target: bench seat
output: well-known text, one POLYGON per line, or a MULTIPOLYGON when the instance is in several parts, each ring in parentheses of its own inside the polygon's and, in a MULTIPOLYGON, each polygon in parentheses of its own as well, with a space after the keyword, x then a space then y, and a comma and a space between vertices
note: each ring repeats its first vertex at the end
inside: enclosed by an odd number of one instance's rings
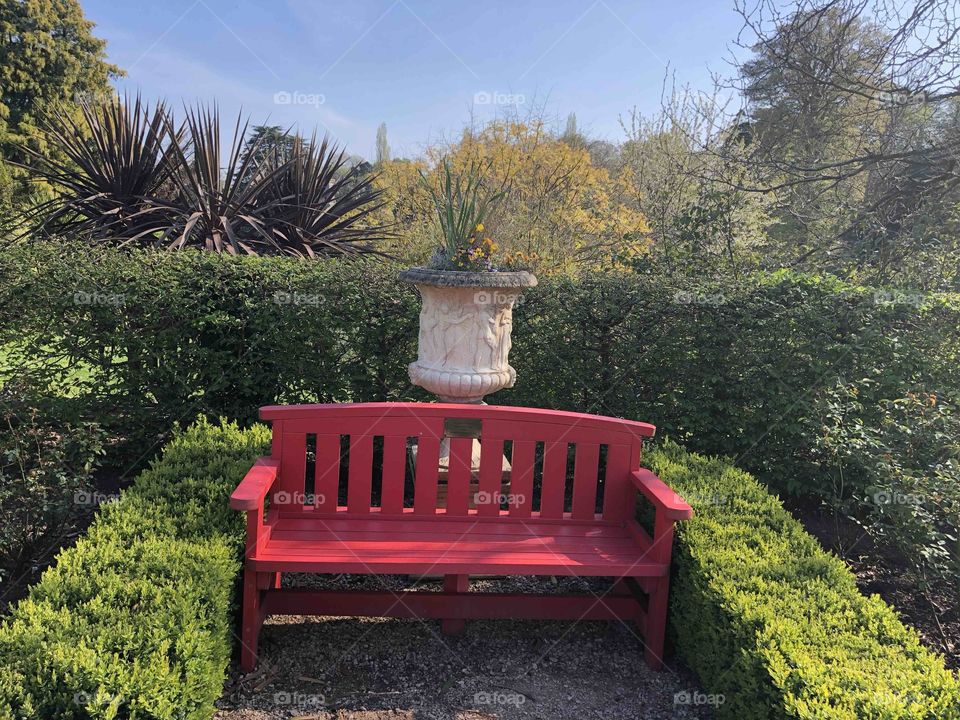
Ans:
POLYGON ((669 567, 645 557, 645 546, 624 524, 554 522, 538 520, 511 521, 507 518, 379 519, 369 515, 359 518, 279 518, 264 543, 248 559, 248 566, 258 571, 332 573, 542 575, 648 577, 665 575, 669 567))

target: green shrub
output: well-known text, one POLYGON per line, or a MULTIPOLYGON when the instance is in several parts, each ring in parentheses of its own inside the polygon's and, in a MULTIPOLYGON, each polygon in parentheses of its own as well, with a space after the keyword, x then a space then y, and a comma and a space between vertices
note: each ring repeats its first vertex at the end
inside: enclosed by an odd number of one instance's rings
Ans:
POLYGON ((44 402, 32 397, 18 381, 0 388, 0 580, 18 576, 42 555, 51 542, 58 543, 80 518, 90 512, 98 499, 93 491, 93 473, 99 465, 103 452, 104 434, 98 424, 91 422, 72 423, 61 418, 44 402))
POLYGON ((208 720, 220 695, 231 652, 232 597, 240 567, 243 519, 228 508, 228 496, 255 457, 269 445, 269 433, 261 426, 244 432, 229 424, 213 426, 202 420, 177 436, 161 456, 118 501, 104 507, 85 539, 62 553, 0 629, 0 718, 148 718, 208 720))
POLYGON ((527 292, 514 323, 514 347, 510 357, 518 372, 517 388, 501 393, 512 402, 595 412, 649 420, 663 432, 704 453, 732 456, 779 491, 827 493, 832 490, 836 471, 813 446, 823 430, 825 407, 837 378, 859 385, 864 405, 901 397, 908 388, 939 388, 949 399, 960 400, 960 296, 933 296, 914 303, 885 303, 883 292, 821 278, 783 273, 726 282, 676 287, 663 277, 607 273, 577 279, 552 279, 527 292))
MULTIPOLYGON (((836 429, 837 385, 857 390, 858 404, 843 412, 846 427, 880 427, 880 409, 912 392, 936 393, 946 407, 960 406, 960 297, 921 296, 853 286, 831 279, 784 273, 725 281, 676 283, 653 271, 646 273, 592 273, 579 278, 545 277, 529 291, 515 313, 512 361, 520 376, 516 387, 496 394, 490 401, 595 412, 647 420, 699 452, 728 455, 776 490, 821 496, 871 526, 876 508, 865 502, 871 488, 897 485, 896 468, 873 464, 870 451, 836 429), (821 440, 832 435, 846 445, 839 449, 821 440)), ((6 346, 6 365, 28 367, 40 383, 68 396, 79 418, 103 423, 115 442, 111 461, 124 472, 156 453, 174 422, 200 413, 253 422, 259 406, 273 402, 423 400, 431 397, 409 383, 406 366, 416 355, 418 303, 414 290, 397 279, 399 268, 386 263, 221 257, 198 253, 107 252, 67 243, 12 246, 0 254, 0 345, 6 346)), ((884 534, 920 565, 949 573, 957 559, 955 517, 936 504, 934 521, 945 542, 914 543, 916 522, 903 516, 904 531, 884 534)), ((952 476, 927 467, 930 495, 956 496, 952 476)), ((904 426, 922 433, 935 432, 919 418, 907 418, 904 426)))
POLYGON ((724 696, 717 709, 719 717, 741 720, 785 718, 810 719, 960 719, 960 684, 938 657, 921 646, 916 632, 905 627, 882 599, 860 595, 852 574, 839 559, 825 552, 756 480, 726 462, 688 453, 669 441, 645 456, 650 467, 690 501, 696 516, 681 526, 674 563, 677 577, 672 591, 671 622, 679 654, 697 675, 707 692, 724 696))
POLYGON ((835 492, 840 510, 856 513, 872 535, 889 547, 900 549, 921 578, 931 572, 954 580, 960 573, 960 417, 956 407, 937 393, 919 389, 906 392, 902 397, 864 405, 859 387, 837 385, 824 428, 814 447, 832 457, 830 464, 858 480, 853 493, 835 492))
POLYGON ((123 472, 153 456, 166 440, 174 423, 201 414, 250 422, 263 404, 304 400, 329 401, 405 398, 410 387, 405 365, 415 346, 418 301, 412 289, 396 280, 396 272, 372 262, 307 262, 276 258, 227 258, 205 253, 118 252, 65 243, 56 248, 39 243, 12 247, 0 252, 0 344, 7 356, 0 366, 0 383, 7 368, 28 368, 36 383, 77 399, 85 417, 101 420, 118 442, 109 459, 123 472))
MULTIPOLYGON (((233 258, 198 253, 99 252, 75 243, 15 245, 0 252, 0 343, 6 344, 5 366, 26 366, 57 391, 65 384, 87 401, 89 412, 116 427, 131 462, 168 433, 174 421, 200 413, 253 421, 258 407, 271 402, 428 399, 409 383, 406 366, 415 358, 419 302, 413 289, 396 278, 400 268, 386 263, 347 261, 302 262, 284 258, 233 258)), ((801 489, 825 481, 811 446, 821 427, 820 399, 835 378, 870 383, 864 400, 901 398, 904 386, 929 386, 955 397, 960 389, 960 297, 930 297, 921 302, 888 302, 884 293, 827 279, 785 274, 677 287, 658 275, 607 272, 578 278, 546 277, 524 297, 515 314, 513 361, 520 378, 515 388, 498 392, 496 402, 579 409, 643 418, 706 452, 741 455, 749 466, 780 487, 801 489)))

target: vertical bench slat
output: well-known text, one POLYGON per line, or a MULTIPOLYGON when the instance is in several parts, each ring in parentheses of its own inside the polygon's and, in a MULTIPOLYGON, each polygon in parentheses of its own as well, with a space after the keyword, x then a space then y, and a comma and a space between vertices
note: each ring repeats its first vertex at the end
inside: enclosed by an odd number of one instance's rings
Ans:
MULTIPOLYGON (((637 441, 630 445, 630 454, 629 471, 639 470, 640 466, 642 451, 642 441, 637 437, 637 441)), ((631 492, 631 498, 632 496, 632 490, 631 492)))
POLYGON ((466 437, 454 437, 449 440, 450 449, 449 464, 447 479, 447 493, 446 514, 451 515, 464 515, 468 514, 473 444, 473 439, 466 437))
POLYGON ((631 453, 631 445, 608 445, 605 479, 603 514, 604 519, 619 522, 625 521, 634 511, 634 503, 629 501, 631 494, 629 490, 631 483, 629 476, 631 453))
POLYGON ((563 516, 568 443, 559 441, 545 442, 540 509, 540 516, 546 518, 559 518, 563 516))
POLYGON ((273 422, 272 428, 271 447, 271 457, 279 461, 282 456, 282 440, 284 433, 284 421, 278 420, 273 422))
POLYGON ((434 436, 421 436, 418 441, 416 460, 414 500, 414 513, 420 515, 436 514, 438 469, 440 440, 434 436))
POLYGON ((388 435, 384 439, 382 479, 381 486, 381 512, 387 514, 403 514, 403 509, 405 469, 406 457, 406 436, 388 435))
POLYGON ((287 511, 300 509, 304 501, 305 478, 306 472, 306 435, 297 433, 286 433, 282 441, 280 472, 274 496, 276 503, 281 510, 287 511))
POLYGON ((600 445, 592 443, 581 443, 576 445, 575 455, 574 486, 572 508, 572 517, 579 519, 589 519, 594 518, 596 511, 597 487, 600 445))
POLYGON ((370 509, 372 483, 373 435, 350 435, 350 447, 347 498, 348 513, 368 513, 370 509))
POLYGON ((341 444, 340 435, 327 435, 317 434, 316 439, 316 454, 314 491, 316 495, 316 509, 321 512, 336 512, 338 500, 339 476, 341 458, 341 444))
POLYGON ((478 514, 482 516, 494 516, 499 514, 502 489, 503 465, 503 440, 488 437, 481 440, 481 452, 478 489, 480 498, 477 503, 478 514))
POLYGON ((512 502, 510 508, 510 515, 514 517, 530 517, 533 501, 533 488, 536 442, 532 440, 514 440, 512 447, 510 482, 510 493, 512 502))

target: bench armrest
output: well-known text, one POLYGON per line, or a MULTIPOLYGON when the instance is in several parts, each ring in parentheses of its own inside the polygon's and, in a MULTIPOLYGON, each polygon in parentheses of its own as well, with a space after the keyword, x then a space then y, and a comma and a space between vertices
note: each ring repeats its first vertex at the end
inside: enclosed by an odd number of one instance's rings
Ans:
POLYGON ((262 506, 264 500, 277 478, 279 466, 277 461, 269 457, 262 457, 257 459, 230 497, 230 507, 235 510, 242 510, 246 511, 255 510, 262 506))
POLYGON ((631 472, 631 478, 634 485, 655 507, 657 512, 672 520, 682 520, 689 519, 693 514, 692 508, 684 501, 682 497, 668 486, 652 472, 646 469, 631 472))

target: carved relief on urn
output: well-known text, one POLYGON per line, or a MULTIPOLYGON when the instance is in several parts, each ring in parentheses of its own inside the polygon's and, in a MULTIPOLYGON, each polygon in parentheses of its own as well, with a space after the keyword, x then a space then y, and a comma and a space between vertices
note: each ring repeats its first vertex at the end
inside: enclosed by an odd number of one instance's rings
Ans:
POLYGON ((514 384, 516 372, 509 364, 513 308, 523 288, 536 286, 536 278, 528 272, 482 272, 438 271, 415 268, 402 272, 400 277, 416 285, 422 298, 417 360, 409 365, 410 381, 435 394, 444 402, 470 403, 481 402, 484 396, 514 384))

